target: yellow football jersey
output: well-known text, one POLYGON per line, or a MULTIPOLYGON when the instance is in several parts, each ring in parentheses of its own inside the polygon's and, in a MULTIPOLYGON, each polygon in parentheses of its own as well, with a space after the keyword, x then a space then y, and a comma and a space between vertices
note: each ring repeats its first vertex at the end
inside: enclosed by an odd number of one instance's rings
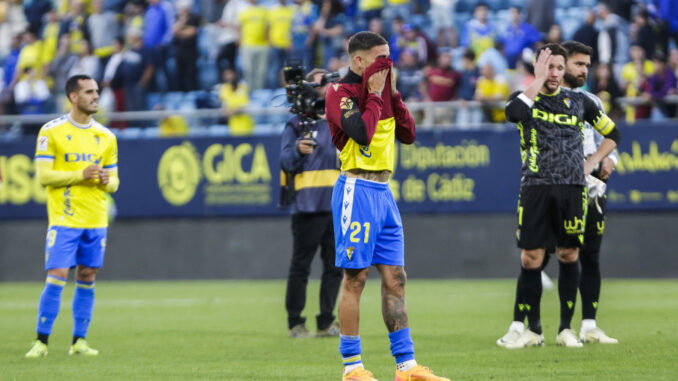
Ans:
MULTIPOLYGON (((47 123, 41 128, 37 141, 35 157, 36 161, 51 161, 53 171, 82 171, 87 167, 93 164, 97 164, 106 169, 117 172, 118 157, 116 137, 110 130, 93 120, 86 126, 75 123, 68 114, 47 123)), ((49 225, 79 228, 98 228, 107 227, 108 223, 105 192, 99 185, 99 179, 91 179, 75 185, 59 187, 47 186, 47 206, 49 225)))
POLYGON ((376 131, 369 145, 367 146, 361 146, 352 139, 349 139, 340 154, 340 160, 342 164, 341 169, 345 171, 358 168, 365 170, 375 171, 388 170, 393 172, 394 168, 395 152, 395 131, 396 125, 395 118, 390 118, 378 121, 376 131))

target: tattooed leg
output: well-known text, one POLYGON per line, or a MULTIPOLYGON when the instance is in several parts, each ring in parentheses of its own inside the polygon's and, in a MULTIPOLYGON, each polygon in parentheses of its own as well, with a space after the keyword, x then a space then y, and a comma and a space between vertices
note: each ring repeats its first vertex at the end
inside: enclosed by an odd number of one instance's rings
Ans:
POLYGON ((382 280, 382 313, 384 321, 389 332, 394 332, 409 326, 405 296, 406 273, 402 266, 376 265, 381 274, 382 280))

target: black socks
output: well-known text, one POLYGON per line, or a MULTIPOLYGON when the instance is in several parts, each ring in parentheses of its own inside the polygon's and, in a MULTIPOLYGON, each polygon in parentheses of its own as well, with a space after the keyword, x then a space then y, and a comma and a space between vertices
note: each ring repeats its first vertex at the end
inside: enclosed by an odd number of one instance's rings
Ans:
POLYGON ((518 295, 522 295, 522 300, 519 300, 517 310, 522 305, 523 310, 527 313, 529 329, 538 334, 542 333, 540 318, 540 301, 542 293, 541 272, 541 268, 531 269, 521 268, 521 273, 518 280, 518 295))
POLYGON ((559 262, 559 270, 558 287, 560 302, 560 307, 561 319, 558 333, 565 329, 569 329, 574 312, 579 282, 579 265, 577 261, 570 263, 559 262))

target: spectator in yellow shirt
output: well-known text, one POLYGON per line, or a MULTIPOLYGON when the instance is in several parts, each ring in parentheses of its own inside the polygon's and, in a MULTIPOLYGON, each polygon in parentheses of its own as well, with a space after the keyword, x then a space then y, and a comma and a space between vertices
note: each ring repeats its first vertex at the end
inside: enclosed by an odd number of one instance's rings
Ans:
POLYGON ((25 77, 25 68, 34 68, 34 76, 37 78, 42 78, 44 73, 43 72, 43 45, 42 41, 38 40, 36 33, 29 29, 24 32, 22 37, 23 39, 24 45, 20 52, 18 59, 14 77, 12 84, 8 87, 13 88, 17 82, 25 77))
POLYGON ((264 88, 268 65, 269 46, 268 35, 268 27, 267 10, 262 6, 258 5, 258 0, 249 0, 250 6, 241 12, 239 17, 240 25, 240 35, 241 63, 244 74, 245 80, 251 87, 252 91, 264 88))
MULTIPOLYGON (((639 97, 642 92, 641 87, 644 81, 655 72, 655 68, 653 62, 647 59, 643 48, 638 44, 633 44, 630 49, 631 61, 627 63, 622 67, 620 84, 623 92, 627 97, 639 97)), ((649 117, 651 108, 646 105, 634 106, 629 105, 624 108, 627 123, 633 123, 638 118, 645 118, 649 117)))
POLYGON ((359 0, 359 9, 362 14, 365 24, 369 24, 370 20, 374 18, 380 18, 382 12, 384 8, 384 0, 359 0))
POLYGON ((48 66, 56 56, 59 40, 60 22, 56 11, 52 10, 47 14, 47 22, 42 31, 43 50, 42 55, 43 65, 48 66))
POLYGON ((505 77, 495 74, 494 68, 490 63, 481 68, 481 75, 477 82, 474 99, 481 102, 486 103, 483 107, 488 120, 495 123, 500 123, 505 121, 504 106, 496 103, 506 100, 510 94, 509 85, 505 77))
POLYGON ((246 83, 239 80, 237 73, 228 67, 223 73, 223 78, 224 82, 219 92, 219 97, 222 103, 225 115, 229 118, 228 122, 230 134, 235 136, 248 135, 252 133, 254 129, 254 121, 251 116, 243 111, 249 104, 249 89, 246 83))
POLYGON ((287 5, 287 0, 279 0, 279 4, 269 8, 268 15, 270 50, 270 65, 267 78, 267 86, 270 88, 276 88, 281 86, 281 72, 285 63, 289 56, 292 48, 292 40, 291 36, 292 20, 294 16, 294 5, 287 5))

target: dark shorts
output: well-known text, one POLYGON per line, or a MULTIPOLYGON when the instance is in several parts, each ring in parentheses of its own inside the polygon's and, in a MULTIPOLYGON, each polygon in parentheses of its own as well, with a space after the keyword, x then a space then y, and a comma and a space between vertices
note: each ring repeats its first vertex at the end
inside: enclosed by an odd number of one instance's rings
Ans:
POLYGON ((600 197, 589 202, 586 220, 586 225, 584 242, 587 248, 591 248, 597 252, 600 248, 605 228, 605 221, 606 201, 606 197, 600 197))
POLYGON ((517 239, 518 247, 528 250, 551 247, 555 241, 557 247, 571 248, 583 246, 586 221, 587 201, 586 187, 582 185, 536 185, 521 187, 518 206, 518 222, 517 239))

